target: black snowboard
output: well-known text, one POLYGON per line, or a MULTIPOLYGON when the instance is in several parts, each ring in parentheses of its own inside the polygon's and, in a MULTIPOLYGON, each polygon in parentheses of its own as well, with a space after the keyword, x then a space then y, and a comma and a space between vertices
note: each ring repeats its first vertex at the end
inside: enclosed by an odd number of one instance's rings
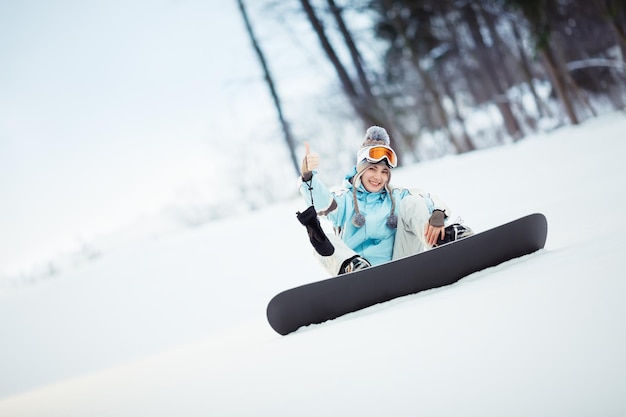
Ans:
POLYGON ((533 214, 503 225, 419 254, 351 273, 308 284, 281 292, 270 301, 267 308, 267 318, 273 329, 283 335, 293 332, 302 326, 326 321, 392 299, 426 290, 451 284, 470 274, 501 263, 536 251, 544 247, 547 236, 547 220, 543 214, 533 214))

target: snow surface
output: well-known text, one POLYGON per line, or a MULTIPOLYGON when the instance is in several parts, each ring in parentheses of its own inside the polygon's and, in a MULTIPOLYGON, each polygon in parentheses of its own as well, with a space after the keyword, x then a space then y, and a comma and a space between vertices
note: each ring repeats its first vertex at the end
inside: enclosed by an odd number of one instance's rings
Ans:
POLYGON ((394 184, 422 187, 440 195, 477 232, 534 212, 545 213, 550 227, 545 250, 469 276, 452 286, 404 297, 319 325, 306 327, 286 337, 277 335, 265 321, 265 307, 272 296, 284 289, 327 277, 313 259, 304 229, 296 220, 295 211, 305 208, 299 198, 249 215, 136 243, 41 282, 0 287, 0 416, 315 416, 626 416, 626 273, 626 224, 623 220, 626 184, 625 153, 626 115, 614 113, 575 127, 567 127, 514 144, 397 169, 393 174, 394 184))

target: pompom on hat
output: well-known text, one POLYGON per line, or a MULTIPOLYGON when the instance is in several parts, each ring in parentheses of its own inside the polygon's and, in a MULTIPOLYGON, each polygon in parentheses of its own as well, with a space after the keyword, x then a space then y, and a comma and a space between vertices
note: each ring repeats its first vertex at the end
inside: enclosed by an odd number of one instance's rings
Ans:
POLYGON ((367 129, 362 147, 369 146, 375 146, 379 145, 390 146, 390 138, 386 130, 379 126, 372 126, 367 129))
MULTIPOLYGON (((367 168, 378 163, 386 163, 389 168, 395 167, 397 163, 397 158, 395 153, 390 146, 390 138, 386 130, 379 126, 372 126, 367 129, 362 145, 357 153, 356 170, 356 174, 353 178, 353 192, 354 208, 355 212, 352 218, 352 224, 357 227, 362 227, 365 223, 365 216, 359 211, 356 190, 361 183, 361 177, 367 168), (382 147, 388 150, 383 156, 375 160, 371 160, 369 150, 373 147, 382 147)), ((387 220, 387 226, 393 229, 397 228, 397 217, 395 214, 395 202, 389 182, 391 177, 391 172, 389 175, 389 181, 385 184, 385 188, 392 202, 391 212, 387 220)))

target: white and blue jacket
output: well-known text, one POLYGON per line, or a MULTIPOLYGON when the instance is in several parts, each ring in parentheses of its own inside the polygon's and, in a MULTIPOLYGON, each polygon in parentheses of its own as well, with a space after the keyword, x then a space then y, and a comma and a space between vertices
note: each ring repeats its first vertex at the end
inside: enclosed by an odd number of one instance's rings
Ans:
MULTIPOLYGON (((300 180, 300 192, 309 205, 313 204, 319 215, 324 216, 331 222, 335 231, 347 245, 347 246, 366 259, 374 266, 391 260, 392 256, 396 229, 387 226, 387 220, 391 214, 392 200, 387 189, 374 193, 367 191, 362 184, 357 187, 356 194, 360 212, 365 216, 365 224, 361 227, 355 226, 352 222, 352 218, 355 212, 353 191, 354 187, 350 180, 357 170, 353 170, 351 174, 347 175, 341 188, 331 191, 320 179, 315 170, 310 181, 300 180)), ((425 200, 431 214, 436 209, 446 212, 447 208, 443 205, 438 203, 428 194, 413 190, 389 187, 392 193, 396 212, 402 199, 409 195, 420 194, 425 200)))

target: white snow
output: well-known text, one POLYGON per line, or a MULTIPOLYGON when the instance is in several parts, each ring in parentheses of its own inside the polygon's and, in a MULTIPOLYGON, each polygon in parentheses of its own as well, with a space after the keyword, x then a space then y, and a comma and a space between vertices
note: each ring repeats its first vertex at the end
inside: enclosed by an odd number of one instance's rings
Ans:
POLYGON ((265 321, 265 307, 272 296, 284 289, 327 277, 314 260, 304 229, 297 221, 294 213, 307 207, 298 199, 259 212, 121 247, 96 260, 37 283, 14 285, 5 282, 0 289, 0 416, 116 416, 621 416, 626 415, 626 290, 625 153, 626 116, 615 112, 575 127, 567 127, 514 144, 397 169, 392 175, 395 184, 420 187, 436 193, 477 232, 534 212, 545 213, 550 227, 545 250, 469 276, 454 285, 390 301, 283 337, 275 333, 265 321))

